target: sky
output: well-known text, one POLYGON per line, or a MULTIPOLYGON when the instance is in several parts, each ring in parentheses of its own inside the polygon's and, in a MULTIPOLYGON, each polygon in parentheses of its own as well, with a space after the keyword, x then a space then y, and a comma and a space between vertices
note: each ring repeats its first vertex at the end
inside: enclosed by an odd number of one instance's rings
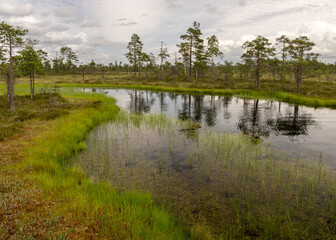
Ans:
POLYGON ((180 38, 195 21, 200 22, 204 40, 214 34, 218 37, 221 49, 224 53, 224 60, 239 62, 242 52, 241 45, 248 40, 253 40, 256 36, 261 35, 270 39, 274 43, 276 38, 284 34, 291 38, 306 35, 317 44, 313 50, 321 55, 320 61, 332 63, 336 61, 336 0, 189 0, 64 0, 0 0, 0 20, 15 26, 22 26, 29 29, 28 36, 39 41, 37 47, 48 52, 50 57, 55 57, 57 51, 63 46, 71 47, 78 56, 80 63, 87 63, 93 60, 97 63, 108 63, 118 61, 127 61, 124 55, 127 51, 127 44, 133 33, 137 33, 144 45, 144 51, 153 53, 158 56, 161 40, 165 43, 171 56, 169 60, 172 61, 177 50, 176 44, 180 43, 180 38))

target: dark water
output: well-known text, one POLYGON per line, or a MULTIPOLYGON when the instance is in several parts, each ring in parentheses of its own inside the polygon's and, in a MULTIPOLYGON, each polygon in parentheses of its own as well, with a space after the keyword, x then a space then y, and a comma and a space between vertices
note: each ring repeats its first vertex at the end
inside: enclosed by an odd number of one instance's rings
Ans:
POLYGON ((148 91, 117 89, 104 89, 96 91, 104 91, 107 95, 116 99, 119 106, 129 112, 141 114, 150 113, 162 113, 172 117, 176 117, 182 119, 190 119, 212 128, 216 132, 238 133, 239 132, 253 136, 260 137, 264 140, 272 144, 273 148, 293 158, 300 157, 312 159, 319 161, 322 159, 324 164, 336 170, 336 110, 322 108, 316 109, 308 107, 289 104, 271 100, 245 99, 234 97, 199 95, 180 94, 174 93, 161 93, 148 91))
MULTIPOLYGON (((254 202, 261 208, 259 199, 261 186, 257 186, 252 196, 251 190, 258 184, 266 181, 250 181, 261 176, 274 176, 270 174, 264 175, 265 167, 271 152, 261 144, 252 143, 250 139, 237 134, 218 134, 208 130, 193 130, 183 131, 195 125, 190 122, 165 119, 161 121, 162 115, 148 116, 137 118, 121 112, 113 122, 103 124, 92 130, 85 141, 87 149, 75 157, 75 164, 81 167, 88 177, 96 181, 104 180, 110 182, 120 191, 133 190, 150 192, 155 202, 170 210, 173 215, 182 220, 189 226, 205 221, 217 235, 223 234, 223 225, 233 225, 231 221, 234 208, 239 204, 235 201, 246 201, 245 196, 248 191, 249 201, 254 202)), ((262 203, 265 207, 270 205, 262 203)), ((278 199, 277 194, 273 199, 278 199)))
POLYGON ((121 191, 134 189, 151 193, 155 202, 161 204, 190 227, 200 222, 210 227, 211 231, 225 239, 232 239, 230 227, 240 222, 248 221, 248 216, 258 216, 262 219, 280 218, 282 223, 286 221, 289 209, 299 209, 291 215, 299 223, 302 217, 308 216, 312 219, 318 219, 322 211, 315 206, 324 206, 325 196, 308 195, 308 199, 299 200, 294 196, 299 196, 297 185, 298 178, 302 188, 311 189, 312 169, 302 164, 312 161, 318 162, 322 161, 332 169, 336 169, 336 127, 334 123, 336 111, 328 109, 317 109, 266 100, 258 100, 219 96, 195 95, 119 89, 100 89, 92 91, 101 91, 116 99, 119 106, 129 113, 145 114, 143 118, 121 112, 115 121, 102 124, 90 132, 85 141, 87 149, 77 156, 75 162, 91 179, 108 181, 121 191), (146 113, 161 113, 171 118, 165 118, 160 115, 151 115, 146 113), (249 138, 227 133, 245 133, 249 138), (310 208, 306 206, 309 199, 315 199, 310 208), (176 121, 177 118, 192 121, 176 121), (297 157, 305 159, 295 161, 297 157), (289 165, 284 161, 293 161, 289 165), (258 144, 264 142, 269 144, 258 144))

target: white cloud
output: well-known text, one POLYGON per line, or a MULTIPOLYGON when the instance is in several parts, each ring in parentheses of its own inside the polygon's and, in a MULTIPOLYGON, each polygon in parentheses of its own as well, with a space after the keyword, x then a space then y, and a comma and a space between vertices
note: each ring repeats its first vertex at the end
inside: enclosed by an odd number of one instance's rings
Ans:
POLYGON ((180 7, 181 7, 181 4, 179 2, 181 1, 177 0, 165 0, 166 4, 167 4, 168 8, 173 9, 180 7))
POLYGON ((77 50, 82 62, 87 62, 92 59, 110 62, 125 60, 126 45, 133 33, 137 33, 143 42, 145 51, 151 51, 157 54, 161 40, 166 43, 173 59, 173 53, 177 51, 176 44, 180 42, 180 35, 184 34, 194 21, 200 21, 204 39, 212 35, 217 35, 220 41, 220 45, 225 54, 225 59, 229 60, 238 61, 242 52, 241 45, 247 40, 251 40, 260 35, 267 37, 274 43, 276 37, 284 34, 292 38, 304 34, 311 38, 317 45, 314 50, 320 53, 323 57, 336 59, 336 1, 332 0, 216 0, 164 0, 130 0, 126 1, 108 0, 57 1, 51 0, 10 0, 0 0, 0 17, 4 15, 3 19, 13 25, 22 25, 30 30, 30 35, 40 41, 39 47, 53 52, 61 46, 70 46, 77 50))
POLYGON ((82 28, 95 27, 99 27, 102 25, 99 22, 99 20, 91 20, 87 18, 85 19, 84 19, 80 27, 82 28))
POLYGON ((61 7, 54 10, 54 14, 55 16, 63 18, 74 17, 77 11, 77 7, 73 6, 69 6, 65 7, 61 7))
POLYGON ((44 44, 57 44, 61 46, 70 45, 77 44, 75 45, 83 44, 88 42, 88 38, 86 34, 87 33, 81 32, 75 35, 65 32, 48 32, 43 37, 40 42, 44 44))
POLYGON ((316 47, 314 47, 314 50, 322 55, 327 55, 325 56, 331 55, 335 56, 336 54, 336 24, 334 24, 322 21, 316 21, 312 22, 309 22, 304 25, 298 30, 298 34, 302 35, 306 35, 316 43, 316 47))
POLYGON ((49 29, 49 31, 58 32, 62 32, 66 31, 70 29, 69 26, 62 24, 58 24, 51 26, 49 29))
POLYGON ((33 14, 34 12, 34 8, 32 4, 27 4, 20 6, 16 6, 6 3, 1 3, 0 10, 0 15, 7 16, 28 16, 33 14))

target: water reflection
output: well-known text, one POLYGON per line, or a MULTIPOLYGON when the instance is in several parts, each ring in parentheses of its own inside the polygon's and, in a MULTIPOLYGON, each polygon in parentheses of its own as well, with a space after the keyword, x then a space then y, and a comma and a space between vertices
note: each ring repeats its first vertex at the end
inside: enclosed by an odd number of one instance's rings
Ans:
MULTIPOLYGON (((218 112, 223 111, 223 119, 230 120, 232 116, 230 109, 230 104, 232 104, 233 97, 223 96, 213 96, 167 93, 154 93, 149 91, 127 90, 130 100, 127 109, 132 113, 143 114, 153 112, 153 108, 157 101, 159 113, 165 113, 172 110, 176 112, 178 118, 185 120, 190 120, 204 124, 209 127, 213 127, 217 125, 218 121, 218 112)), ((285 111, 281 111, 281 102, 277 106, 275 101, 267 101, 261 107, 259 99, 252 100, 243 98, 242 109, 236 125, 237 130, 247 135, 267 137, 271 134, 289 136, 307 135, 310 127, 316 127, 319 125, 313 119, 311 114, 305 113, 299 114, 299 106, 286 106, 285 111)))
POLYGON ((128 92, 130 99, 129 105, 128 109, 133 113, 141 114, 144 113, 149 113, 152 105, 154 104, 155 100, 152 93, 148 92, 139 91, 135 90, 136 91, 128 91, 128 92))
POLYGON ((284 114, 281 111, 281 103, 279 103, 278 108, 276 113, 274 106, 274 101, 268 101, 264 108, 260 110, 259 103, 260 99, 255 99, 251 105, 250 100, 244 100, 243 109, 237 125, 238 129, 245 134, 253 136, 260 136, 269 137, 271 133, 278 135, 290 136, 292 141, 294 136, 307 135, 310 127, 318 128, 318 123, 313 119, 312 114, 304 113, 300 114, 299 109, 301 107, 297 106, 287 107, 284 114))
POLYGON ((255 100, 253 100, 253 104, 251 108, 249 101, 249 100, 244 99, 243 109, 241 115, 237 124, 237 128, 242 132, 249 135, 256 137, 257 136, 264 136, 268 137, 270 135, 271 129, 268 123, 272 120, 270 119, 262 119, 263 114, 262 116, 260 109, 259 111, 259 99, 255 100))
POLYGON ((171 117, 191 120, 199 124, 203 127, 211 127, 215 132, 243 133, 253 137, 261 138, 271 143, 278 150, 294 157, 298 156, 302 157, 317 158, 322 155, 325 162, 336 169, 336 163, 335 159, 336 151, 336 127, 333 120, 336 119, 336 111, 329 109, 317 109, 301 106, 296 106, 289 104, 270 100, 248 99, 226 96, 216 96, 202 95, 182 94, 170 92, 168 93, 161 93, 149 91, 117 89, 97 89, 116 99, 119 106, 129 112, 138 114, 155 113, 162 113, 171 117))
POLYGON ((293 114, 289 113, 288 112, 287 116, 283 116, 280 114, 277 118, 275 126, 275 130, 276 134, 283 135, 291 136, 304 135, 308 135, 309 129, 309 127, 313 127, 312 126, 316 127, 317 126, 317 122, 313 120, 311 114, 299 114, 299 106, 294 106, 294 110, 293 114))

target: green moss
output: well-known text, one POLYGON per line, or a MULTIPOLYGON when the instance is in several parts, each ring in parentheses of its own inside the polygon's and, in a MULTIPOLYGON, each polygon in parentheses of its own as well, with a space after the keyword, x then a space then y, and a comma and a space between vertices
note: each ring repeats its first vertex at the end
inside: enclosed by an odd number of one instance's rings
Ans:
POLYGON ((100 123, 114 118, 119 110, 113 99, 97 94, 90 95, 78 94, 75 98, 96 103, 84 109, 74 110, 69 114, 48 122, 46 128, 31 144, 26 153, 26 159, 24 166, 36 170, 31 178, 39 182, 40 186, 46 190, 45 194, 53 194, 61 203, 54 214, 66 217, 73 221, 80 221, 84 226, 88 225, 95 233, 95 237, 101 239, 107 238, 118 239, 185 239, 189 235, 174 220, 167 212, 157 207, 153 203, 150 195, 133 192, 128 192, 121 194, 108 183, 96 183, 85 177, 81 170, 70 167, 69 162, 72 156, 86 147, 82 142, 89 130, 100 123))
POLYGON ((6 96, 0 96, 0 140, 10 137, 20 132, 23 126, 26 121, 35 119, 42 120, 49 120, 57 118, 64 115, 69 114, 69 111, 74 108, 83 107, 82 103, 78 105, 71 104, 58 94, 54 94, 50 95, 46 94, 37 94, 33 100, 30 99, 30 96, 16 96, 15 100, 15 104, 16 108, 15 112, 10 112, 8 100, 6 96))

